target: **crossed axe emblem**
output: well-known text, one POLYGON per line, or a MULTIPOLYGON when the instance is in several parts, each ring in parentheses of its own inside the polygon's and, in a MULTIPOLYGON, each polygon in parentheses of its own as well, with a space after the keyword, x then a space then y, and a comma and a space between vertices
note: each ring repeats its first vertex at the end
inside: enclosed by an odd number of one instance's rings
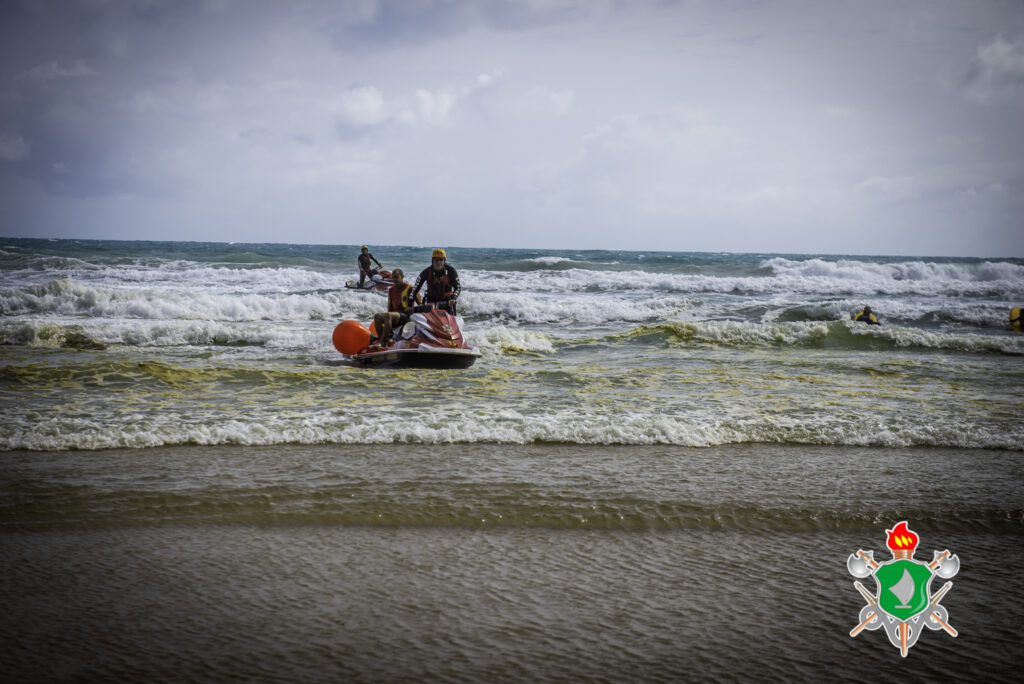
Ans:
MULTIPOLYGON (((915 644, 924 626, 934 630, 942 629, 953 637, 959 636, 957 630, 949 624, 948 610, 939 603, 954 584, 949 580, 936 592, 929 596, 923 619, 920 612, 903 621, 887 613, 879 606, 879 596, 872 594, 857 580, 854 585, 868 603, 860 610, 858 625, 851 630, 850 636, 855 637, 864 630, 874 630, 884 628, 891 642, 901 650, 901 656, 906 657, 909 648, 915 644)), ((858 550, 856 554, 850 554, 846 566, 853 576, 863 578, 873 575, 882 565, 873 559, 873 551, 858 550)), ((933 561, 926 566, 934 574, 945 579, 951 578, 959 572, 960 562, 959 557, 945 550, 934 552, 933 561)), ((907 578, 911 585, 909 590, 900 586, 903 581, 888 589, 905 601, 900 595, 904 591, 912 591, 914 581, 907 578)))

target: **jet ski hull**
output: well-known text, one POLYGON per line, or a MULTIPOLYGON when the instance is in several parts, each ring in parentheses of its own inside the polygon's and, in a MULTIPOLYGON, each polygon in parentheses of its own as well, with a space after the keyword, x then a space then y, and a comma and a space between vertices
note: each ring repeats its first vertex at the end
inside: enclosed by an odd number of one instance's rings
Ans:
POLYGON ((469 368, 481 354, 476 348, 451 348, 435 347, 425 344, 412 348, 387 348, 362 352, 351 357, 354 362, 364 366, 381 367, 397 367, 447 369, 469 368))

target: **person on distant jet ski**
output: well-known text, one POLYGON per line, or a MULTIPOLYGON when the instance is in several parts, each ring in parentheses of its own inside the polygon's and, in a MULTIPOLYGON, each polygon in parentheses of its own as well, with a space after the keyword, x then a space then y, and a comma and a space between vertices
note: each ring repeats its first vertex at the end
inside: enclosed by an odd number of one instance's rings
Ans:
POLYGON ((413 312, 413 304, 419 302, 419 295, 413 296, 412 291, 412 285, 404 281, 404 273, 402 269, 397 268, 392 271, 393 284, 388 291, 388 311, 375 314, 374 319, 374 325, 378 333, 377 345, 386 346, 391 342, 392 329, 403 326, 409 319, 409 315, 413 312))
POLYGON ((438 248, 433 250, 431 266, 423 270, 417 278, 413 291, 413 296, 418 298, 418 294, 424 283, 428 286, 423 300, 434 308, 444 309, 455 316, 457 299, 461 292, 459 277, 455 268, 446 262, 446 253, 444 249, 438 248))
POLYGON ((864 306, 862 311, 852 316, 853 321, 858 322, 863 322, 869 325, 881 325, 869 306, 864 306))
POLYGON ((369 253, 367 244, 361 247, 361 254, 357 257, 357 262, 360 273, 359 278, 359 287, 362 287, 366 277, 376 275, 382 266, 371 253, 369 253), (377 264, 378 269, 371 268, 371 261, 377 264))

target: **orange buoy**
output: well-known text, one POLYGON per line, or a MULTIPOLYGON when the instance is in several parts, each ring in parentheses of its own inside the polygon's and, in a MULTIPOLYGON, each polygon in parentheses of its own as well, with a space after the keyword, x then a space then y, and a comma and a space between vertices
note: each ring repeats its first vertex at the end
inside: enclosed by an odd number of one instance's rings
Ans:
POLYGON ((332 337, 333 344, 340 353, 347 355, 354 355, 370 344, 370 331, 358 321, 352 320, 345 320, 338 324, 334 330, 332 337))

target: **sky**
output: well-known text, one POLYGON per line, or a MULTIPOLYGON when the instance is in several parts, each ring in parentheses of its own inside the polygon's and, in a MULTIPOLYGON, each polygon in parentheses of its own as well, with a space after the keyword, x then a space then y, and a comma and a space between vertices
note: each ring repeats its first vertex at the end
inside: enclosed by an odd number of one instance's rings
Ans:
POLYGON ((0 4, 0 236, 23 237, 583 249, 1024 257, 1024 0, 802 0, 3 0, 0 4))

